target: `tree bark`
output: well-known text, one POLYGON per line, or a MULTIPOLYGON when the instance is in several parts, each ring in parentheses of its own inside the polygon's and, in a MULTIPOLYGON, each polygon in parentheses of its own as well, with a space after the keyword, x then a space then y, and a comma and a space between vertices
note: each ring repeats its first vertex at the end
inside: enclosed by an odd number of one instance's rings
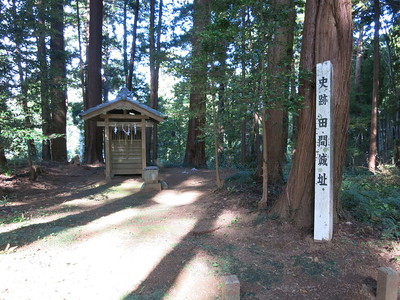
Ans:
MULTIPOLYGON (((301 70, 307 74, 314 74, 316 64, 330 59, 333 65, 333 88, 334 110, 333 115, 334 125, 334 190, 335 212, 339 205, 338 196, 342 177, 346 150, 348 123, 349 90, 352 52, 352 25, 351 0, 326 1, 322 0, 307 0, 306 5, 305 20, 300 64, 301 70)), ((276 213, 283 217, 289 217, 300 227, 311 227, 313 216, 315 141, 315 86, 314 77, 303 78, 301 80, 299 94, 304 97, 304 107, 300 112, 299 118, 297 142, 292 166, 286 187, 273 207, 272 212, 276 213)))
POLYGON ((206 118, 206 97, 207 75, 207 65, 205 57, 205 52, 203 48, 201 35, 209 21, 209 0, 194 0, 193 26, 192 49, 192 65, 190 97, 190 116, 188 126, 188 131, 184 163, 191 166, 200 167, 206 166, 205 145, 204 129, 206 118))
MULTIPOLYGON (((242 97, 242 106, 241 113, 242 117, 241 124, 241 163, 244 164, 246 163, 247 155, 247 145, 246 141, 248 116, 246 116, 247 110, 248 100, 242 97)), ((245 34, 246 28, 246 7, 243 7, 241 11, 241 49, 242 53, 240 63, 241 61, 241 78, 244 84, 246 81, 246 61, 245 57, 246 49, 246 32, 245 34)))
POLYGON ((295 18, 295 8, 293 0, 272 0, 273 11, 281 18, 276 22, 279 24, 269 48, 268 61, 267 92, 267 101, 268 105, 273 107, 267 110, 266 129, 267 127, 266 137, 268 141, 267 151, 268 159, 267 163, 269 172, 268 179, 271 184, 283 184, 283 168, 285 161, 285 157, 287 142, 288 131, 287 114, 285 103, 289 101, 289 92, 291 68, 291 62, 293 58, 293 46, 295 18), (278 14, 284 12, 284 17, 278 14))
POLYGON ((124 78, 127 79, 128 77, 128 58, 127 47, 128 49, 127 42, 127 38, 128 34, 127 29, 127 12, 128 0, 124 0, 123 3, 123 64, 124 78))
POLYGON ((51 148, 52 160, 57 161, 67 161, 66 125, 66 115, 67 109, 66 105, 67 101, 66 78, 66 61, 64 35, 64 8, 63 3, 52 3, 51 8, 52 13, 51 22, 51 28, 52 30, 50 42, 50 66, 51 84, 52 104, 53 108, 52 113, 52 119, 51 134, 63 135, 51 140, 51 148))
POLYGON ((380 84, 379 80, 380 62, 380 48, 379 44, 380 16, 380 7, 379 0, 374 0, 374 37, 373 72, 373 84, 372 101, 371 116, 370 139, 368 161, 368 168, 370 171, 375 173, 376 169, 378 149, 377 143, 378 137, 378 108, 379 94, 380 84))
POLYGON ((5 154, 4 147, 3 149, 1 144, 0 147, 0 173, 6 171, 7 169, 7 160, 5 154))
MULTIPOLYGON (((103 0, 90 0, 89 40, 87 53, 88 73, 87 103, 85 105, 85 109, 90 108, 102 103, 102 80, 101 76, 102 56, 102 32, 103 10, 103 0)), ((101 129, 97 127, 96 122, 88 120, 85 125, 85 162, 88 163, 103 162, 102 149, 103 141, 103 137, 101 129)))
POLYGON ((262 175, 263 179, 262 188, 262 197, 258 204, 258 209, 262 210, 266 209, 268 202, 268 186, 269 178, 268 173, 269 175, 268 164, 268 140, 266 134, 268 130, 267 127, 267 116, 266 109, 263 109, 262 114, 262 127, 263 131, 262 148, 262 175))
POLYGON ((354 84, 355 98, 357 102, 360 100, 361 86, 361 75, 363 56, 363 41, 364 35, 363 24, 359 32, 359 36, 357 41, 356 56, 355 72, 354 79, 354 84))
MULTIPOLYGON (((156 10, 155 8, 156 4, 156 0, 150 0, 150 26, 149 30, 150 62, 150 107, 158 110, 158 102, 159 76, 160 62, 161 40, 162 13, 163 7, 163 1, 159 0, 158 20, 157 25, 155 25, 156 15, 156 10)), ((158 131, 157 124, 154 124, 153 128, 150 135, 151 136, 152 160, 154 163, 157 159, 158 155, 158 131)))
MULTIPOLYGON (((25 75, 23 65, 23 60, 22 51, 21 47, 23 38, 21 30, 21 24, 19 24, 20 17, 17 15, 16 6, 15 0, 12 0, 12 11, 14 26, 14 30, 15 56, 15 62, 17 66, 18 72, 18 76, 21 92, 21 94, 19 98, 21 107, 24 114, 24 126, 26 130, 32 130, 32 120, 31 116, 32 114, 31 110, 28 105, 28 88, 27 83, 25 79, 25 75)), ((28 151, 27 155, 29 164, 32 171, 32 162, 36 159, 37 151, 33 139, 29 138, 26 139, 28 151)))
POLYGON ((79 61, 79 72, 81 85, 82 97, 84 99, 83 102, 85 103, 87 102, 86 81, 86 77, 87 79, 85 72, 86 72, 85 65, 83 57, 82 42, 82 38, 81 23, 80 12, 79 1, 76 1, 76 9, 77 25, 78 41, 79 61))
POLYGON ((132 84, 133 78, 134 64, 136 53, 136 48, 137 32, 139 13, 139 0, 136 0, 134 8, 134 21, 132 33, 132 43, 130 55, 130 59, 128 67, 128 75, 126 81, 126 83, 128 90, 132 91, 132 84))
MULTIPOLYGON (((46 32, 45 7, 43 1, 39 0, 37 3, 38 18, 37 31, 37 40, 38 58, 40 78, 40 91, 41 105, 42 127, 42 134, 45 136, 49 136, 51 131, 50 129, 51 123, 52 125, 51 118, 50 107, 49 82, 47 58, 46 40, 46 32)), ((46 161, 50 161, 51 159, 50 140, 45 138, 42 142, 42 159, 46 161)))

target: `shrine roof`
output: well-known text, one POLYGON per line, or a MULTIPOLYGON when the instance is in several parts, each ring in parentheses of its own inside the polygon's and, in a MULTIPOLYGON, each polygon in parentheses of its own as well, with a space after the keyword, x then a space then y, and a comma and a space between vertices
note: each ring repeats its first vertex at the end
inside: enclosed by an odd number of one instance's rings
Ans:
POLYGON ((86 120, 97 118, 101 115, 103 115, 110 111, 121 110, 133 111, 136 113, 147 116, 154 121, 158 123, 164 121, 167 117, 167 116, 156 110, 148 106, 133 99, 132 93, 126 88, 122 88, 115 99, 111 101, 100 104, 94 107, 88 109, 80 113, 79 116, 86 120))

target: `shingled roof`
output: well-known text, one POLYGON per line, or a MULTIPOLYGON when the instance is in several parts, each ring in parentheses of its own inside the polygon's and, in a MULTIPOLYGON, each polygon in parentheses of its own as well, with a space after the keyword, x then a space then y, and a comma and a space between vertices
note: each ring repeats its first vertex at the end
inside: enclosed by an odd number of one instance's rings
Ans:
POLYGON ((115 99, 111 101, 103 103, 94 107, 90 108, 85 111, 80 113, 79 116, 85 120, 97 118, 101 115, 114 110, 123 110, 132 111, 139 114, 146 115, 154 121, 158 123, 164 121, 167 117, 167 116, 152 108, 148 106, 133 99, 132 93, 128 89, 124 87, 120 91, 115 99))

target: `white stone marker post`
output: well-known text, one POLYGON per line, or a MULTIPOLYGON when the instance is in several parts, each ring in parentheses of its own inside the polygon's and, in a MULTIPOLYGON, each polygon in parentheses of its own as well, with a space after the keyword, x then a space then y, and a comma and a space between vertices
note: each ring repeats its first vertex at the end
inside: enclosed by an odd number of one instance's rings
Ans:
POLYGON ((316 135, 315 168, 315 199, 314 222, 314 240, 323 241, 328 241, 332 239, 333 227, 333 150, 332 117, 332 79, 332 65, 330 61, 326 61, 317 65, 316 70, 316 135))

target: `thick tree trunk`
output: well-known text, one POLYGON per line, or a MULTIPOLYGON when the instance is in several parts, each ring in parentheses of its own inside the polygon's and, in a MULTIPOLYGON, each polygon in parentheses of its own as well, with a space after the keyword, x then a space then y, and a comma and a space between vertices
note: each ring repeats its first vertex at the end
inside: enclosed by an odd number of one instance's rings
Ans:
POLYGON ((51 25, 52 30, 50 44, 50 75, 52 79, 51 85, 52 103, 53 108, 52 115, 52 120, 51 133, 64 136, 58 137, 51 141, 51 146, 52 160, 57 161, 67 161, 66 125, 66 113, 67 109, 66 105, 67 101, 66 84, 66 62, 64 36, 64 7, 62 3, 54 3, 51 7, 52 12, 51 25))
POLYGON ((268 141, 267 151, 268 159, 267 163, 269 172, 268 179, 271 184, 283 184, 283 168, 285 161, 285 151, 287 144, 288 129, 287 116, 287 110, 284 104, 289 101, 289 92, 292 56, 293 50, 294 31, 295 19, 295 8, 293 0, 272 0, 273 11, 278 15, 279 12, 284 12, 284 18, 279 15, 280 19, 276 22, 280 25, 276 30, 273 40, 269 48, 268 61, 267 92, 267 105, 273 107, 267 110, 266 128, 267 128, 266 136, 268 141))
POLYGON ((201 35, 206 25, 209 21, 209 0, 195 0, 194 3, 193 29, 192 50, 192 66, 190 100, 190 115, 188 127, 188 131, 184 163, 191 166, 202 167, 206 166, 204 129, 206 118, 206 97, 207 75, 207 65, 201 41, 201 35))
POLYGON ((380 7, 379 0, 374 0, 374 21, 375 25, 374 30, 374 37, 373 72, 373 85, 372 100, 371 119, 370 136, 370 140, 368 160, 368 169, 372 172, 376 171, 377 158, 378 150, 377 144, 378 134, 378 109, 379 93, 380 85, 379 80, 380 58, 379 34, 380 26, 380 7))
MULTIPOLYGON (((334 125, 334 189, 335 209, 339 206, 338 197, 343 171, 347 140, 348 120, 349 90, 352 49, 352 25, 351 0, 326 1, 318 0, 307 0, 300 65, 302 70, 313 75, 316 64, 330 59, 333 65, 333 87, 334 111, 333 115, 334 125)), ((299 227, 309 227, 312 223, 313 217, 315 140, 315 83, 313 77, 309 78, 302 78, 299 93, 305 98, 304 108, 300 111, 297 140, 293 163, 289 176, 288 182, 283 192, 275 204, 272 211, 284 217, 292 218, 299 227)))
MULTIPOLYGON (((102 52, 102 32, 103 10, 103 0, 90 0, 90 10, 89 33, 89 43, 87 52, 88 74, 87 102, 84 109, 90 108, 102 103, 102 81, 101 74, 102 52)), ((85 162, 90 163, 103 162, 102 149, 103 141, 103 137, 101 129, 97 125, 95 121, 87 121, 85 128, 85 162)))
POLYGON ((81 21, 80 12, 79 1, 76 1, 76 9, 77 25, 78 41, 79 61, 79 73, 80 77, 81 87, 83 102, 86 103, 87 101, 86 82, 85 65, 83 57, 82 42, 81 21))
MULTIPOLYGON (((47 61, 46 36, 46 32, 45 9, 44 4, 42 0, 37 2, 38 17, 37 38, 38 59, 40 76, 40 91, 41 105, 42 127, 42 134, 45 136, 49 136, 51 131, 50 127, 52 123, 51 120, 50 104, 49 85, 48 66, 47 61)), ((50 139, 46 139, 42 141, 42 159, 47 161, 51 160, 50 139)))

